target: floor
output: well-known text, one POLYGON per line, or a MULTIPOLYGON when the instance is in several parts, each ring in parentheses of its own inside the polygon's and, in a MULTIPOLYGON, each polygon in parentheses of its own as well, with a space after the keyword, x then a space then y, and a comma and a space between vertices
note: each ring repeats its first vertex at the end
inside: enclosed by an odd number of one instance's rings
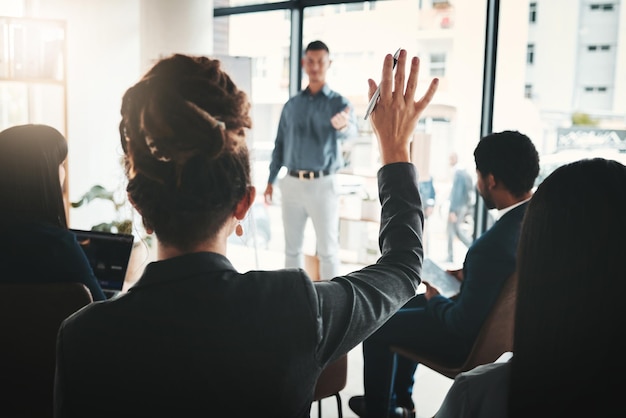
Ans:
MULTIPOLYGON (((439 374, 424 366, 419 366, 415 376, 414 397, 418 418, 429 418, 434 416, 453 381, 453 380, 439 374)), ((348 405, 348 401, 350 397, 363 394, 362 363, 361 345, 359 345, 348 354, 348 375, 346 387, 339 393, 342 401, 342 410, 344 418, 355 418, 359 417, 351 411, 348 405)), ((322 418, 339 418, 335 397, 322 400, 322 418)), ((314 403, 311 410, 311 418, 318 417, 318 404, 314 403)))

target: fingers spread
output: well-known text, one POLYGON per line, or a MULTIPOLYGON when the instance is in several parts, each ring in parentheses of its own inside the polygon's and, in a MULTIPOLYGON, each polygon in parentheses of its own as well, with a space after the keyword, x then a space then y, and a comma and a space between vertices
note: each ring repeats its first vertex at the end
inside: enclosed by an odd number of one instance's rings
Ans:
POLYGON ((431 101, 437 89, 439 82, 439 78, 434 78, 431 82, 428 89, 424 95, 419 101, 415 103, 416 111, 420 112, 426 108, 431 101))

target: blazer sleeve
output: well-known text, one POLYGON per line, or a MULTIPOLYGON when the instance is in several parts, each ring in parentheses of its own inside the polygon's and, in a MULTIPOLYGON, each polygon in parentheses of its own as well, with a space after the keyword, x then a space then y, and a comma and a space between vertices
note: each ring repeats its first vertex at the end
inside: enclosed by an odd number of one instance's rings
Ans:
POLYGON ((318 360, 323 364, 346 353, 370 335, 411 298, 415 296, 420 280, 423 252, 422 236, 423 222, 423 212, 417 184, 417 176, 415 166, 411 163, 394 163, 382 167, 378 172, 379 196, 382 207, 379 241, 381 256, 376 263, 344 276, 337 277, 328 282, 315 282, 316 304, 313 309, 316 313, 319 329, 318 360))

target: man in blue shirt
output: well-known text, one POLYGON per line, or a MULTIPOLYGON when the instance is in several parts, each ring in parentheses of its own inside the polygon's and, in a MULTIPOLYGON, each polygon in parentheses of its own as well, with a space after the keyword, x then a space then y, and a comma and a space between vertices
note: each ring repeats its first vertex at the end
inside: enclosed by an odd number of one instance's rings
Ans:
POLYGON ((307 88, 288 100, 282 111, 269 170, 268 184, 264 193, 266 202, 271 203, 278 172, 284 165, 287 169, 287 175, 278 181, 281 191, 282 212, 285 242, 285 268, 304 267, 303 244, 306 221, 310 216, 316 233, 316 252, 320 262, 320 280, 329 280, 338 275, 339 259, 338 229, 339 215, 339 204, 336 171, 342 167, 341 142, 357 135, 356 119, 350 101, 328 87, 325 80, 326 74, 331 64, 328 47, 321 41, 312 41, 306 48, 301 63, 309 82, 307 88))

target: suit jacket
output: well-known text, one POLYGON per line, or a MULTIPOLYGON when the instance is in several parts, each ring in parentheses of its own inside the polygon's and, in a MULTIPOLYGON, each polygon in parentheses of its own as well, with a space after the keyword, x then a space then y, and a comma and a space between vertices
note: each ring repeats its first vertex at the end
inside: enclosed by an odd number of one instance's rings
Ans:
POLYGON ((92 304, 68 318, 61 326, 57 346, 57 372, 55 386, 55 417, 117 417, 158 416, 248 417, 254 413, 270 417, 309 417, 313 391, 320 372, 326 364, 344 354, 372 333, 416 293, 421 269, 423 216, 414 166, 408 162, 383 166, 378 174, 382 210, 380 236, 381 257, 376 264, 328 282, 314 282, 300 269, 238 273, 225 256, 214 253, 193 253, 149 264, 137 284, 125 294, 117 298, 92 304))
POLYGON ((516 254, 520 234, 521 222, 529 202, 525 202, 506 213, 488 230, 475 241, 468 250, 463 266, 463 280, 459 294, 456 298, 450 299, 440 295, 434 297, 429 300, 427 306, 427 313, 444 328, 467 341, 469 346, 473 343, 483 323, 494 304, 506 279, 514 273, 516 266, 516 254))

